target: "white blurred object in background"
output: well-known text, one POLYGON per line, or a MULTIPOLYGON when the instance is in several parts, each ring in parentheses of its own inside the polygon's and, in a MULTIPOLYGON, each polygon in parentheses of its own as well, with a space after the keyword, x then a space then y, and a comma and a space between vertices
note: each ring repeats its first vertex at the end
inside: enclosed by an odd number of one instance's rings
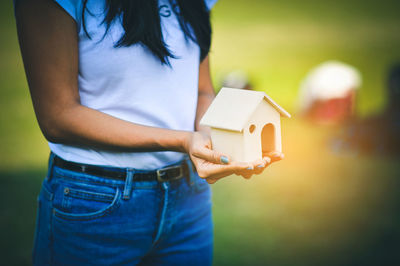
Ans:
POLYGON ((246 72, 241 70, 235 70, 230 72, 223 77, 222 87, 226 87, 233 88, 251 90, 253 89, 248 76, 246 72))
POLYGON ((315 122, 323 124, 337 124, 345 121, 353 116, 355 102, 356 92, 362 85, 361 73, 354 67, 338 61, 327 61, 312 69, 303 81, 300 88, 300 94, 299 105, 301 113, 315 122))

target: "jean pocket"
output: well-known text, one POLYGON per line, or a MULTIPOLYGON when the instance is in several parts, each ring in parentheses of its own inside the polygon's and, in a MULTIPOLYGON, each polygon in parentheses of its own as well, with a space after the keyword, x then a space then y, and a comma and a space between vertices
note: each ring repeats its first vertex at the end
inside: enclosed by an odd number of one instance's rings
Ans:
POLYGON ((106 216, 119 206, 122 194, 119 188, 86 184, 62 182, 63 183, 58 184, 54 194, 53 207, 54 216, 67 220, 90 220, 106 216))

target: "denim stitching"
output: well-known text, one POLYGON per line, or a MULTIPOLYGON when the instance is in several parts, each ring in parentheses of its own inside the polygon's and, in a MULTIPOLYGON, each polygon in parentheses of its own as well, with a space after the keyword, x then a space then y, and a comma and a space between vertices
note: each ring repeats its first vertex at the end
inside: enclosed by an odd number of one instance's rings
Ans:
POLYGON ((67 220, 74 221, 83 221, 95 219, 103 217, 110 213, 120 205, 121 192, 118 188, 117 191, 112 203, 107 207, 106 208, 92 213, 82 214, 70 214, 54 208, 54 216, 67 220))
POLYGON ((110 194, 100 193, 82 190, 68 187, 69 192, 64 196, 68 197, 81 199, 92 200, 97 201, 106 202, 108 203, 113 201, 114 197, 114 195, 110 194))

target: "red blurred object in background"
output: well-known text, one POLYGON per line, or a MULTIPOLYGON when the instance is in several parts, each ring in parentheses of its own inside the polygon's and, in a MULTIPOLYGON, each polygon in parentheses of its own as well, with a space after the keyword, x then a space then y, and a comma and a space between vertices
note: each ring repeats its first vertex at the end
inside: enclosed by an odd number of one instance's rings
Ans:
POLYGON ((337 61, 329 61, 319 65, 310 71, 302 83, 300 90, 300 97, 299 101, 301 114, 313 122, 326 125, 335 125, 342 124, 354 117, 354 110, 357 92, 361 85, 361 76, 358 70, 351 66, 337 61))
POLYGON ((354 117, 354 110, 356 94, 356 90, 350 90, 345 97, 322 100, 315 100, 304 114, 307 118, 319 124, 330 125, 342 124, 354 117))

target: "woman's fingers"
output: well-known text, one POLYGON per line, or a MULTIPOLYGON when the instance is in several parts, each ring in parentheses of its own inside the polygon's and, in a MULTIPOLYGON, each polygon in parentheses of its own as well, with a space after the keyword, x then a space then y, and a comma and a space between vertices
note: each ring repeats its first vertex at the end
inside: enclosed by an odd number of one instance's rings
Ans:
POLYGON ((208 164, 207 166, 203 168, 203 170, 208 177, 218 178, 230 175, 236 172, 244 170, 250 167, 251 166, 247 163, 235 162, 231 162, 230 164, 226 165, 208 164))
POLYGON ((271 151, 273 152, 269 152, 262 155, 265 157, 266 156, 270 158, 272 163, 273 162, 274 162, 282 160, 284 158, 284 154, 280 152, 276 151, 271 151))
POLYGON ((245 163, 233 162, 229 165, 223 165, 209 166, 209 172, 205 172, 212 175, 205 177, 208 183, 213 184, 223 177, 234 174, 239 175, 246 179, 250 179, 254 175, 258 175, 262 173, 265 169, 267 167, 273 162, 283 159, 283 154, 279 152, 272 152, 265 155, 268 155, 262 158, 249 163, 245 163))
POLYGON ((239 166, 235 166, 232 168, 225 168, 221 171, 217 171, 212 174, 211 176, 206 178, 206 180, 209 184, 213 184, 220 179, 224 178, 224 177, 232 175, 242 171, 247 171, 243 169, 248 169, 249 167, 249 165, 248 164, 244 164, 239 166))
POLYGON ((192 150, 191 156, 200 177, 205 178, 208 183, 212 184, 222 178, 233 174, 240 175, 247 179, 251 178, 254 175, 261 174, 268 165, 272 163, 283 159, 283 153, 275 151, 266 153, 263 158, 252 162, 239 162, 231 161, 229 157, 219 152, 213 150, 205 146, 200 146, 192 150))
POLYGON ((205 147, 199 147, 192 152, 192 155, 196 157, 212 163, 219 164, 229 164, 230 160, 229 156, 223 154, 219 152, 209 149, 205 147))
POLYGON ((258 160, 248 163, 241 163, 235 162, 232 164, 236 164, 236 167, 232 168, 231 167, 229 172, 224 172, 215 174, 208 178, 207 177, 207 182, 211 184, 215 183, 217 181, 221 178, 225 176, 234 174, 239 175, 247 179, 249 179, 255 174, 259 174, 263 171, 270 161, 270 160, 267 156, 266 158, 258 160))
POLYGON ((256 160, 252 162, 252 164, 254 167, 254 169, 247 169, 244 171, 240 171, 236 173, 235 174, 239 175, 246 179, 250 179, 253 175, 258 175, 262 173, 265 169, 271 162, 271 158, 270 158, 266 156, 262 159, 256 160))
POLYGON ((282 153, 276 151, 265 154, 266 156, 263 157, 262 160, 257 160, 252 162, 252 163, 255 167, 254 166, 254 170, 241 171, 236 173, 236 174, 240 175, 246 179, 250 179, 254 174, 257 175, 261 174, 265 169, 267 167, 273 162, 279 161, 280 160, 284 157, 282 153))
POLYGON ((200 132, 194 132, 190 138, 190 142, 188 146, 190 147, 188 150, 191 157, 195 157, 215 164, 229 164, 230 160, 229 156, 228 156, 217 151, 212 150, 212 146, 210 137, 200 132))
POLYGON ((208 183, 212 184, 224 177, 234 174, 239 175, 249 180, 253 175, 257 175, 262 173, 263 171, 272 161, 270 157, 267 156, 262 159, 256 160, 252 162, 232 162, 228 164, 224 165, 211 163, 200 159, 201 161, 196 167, 200 177, 205 178, 208 183))
POLYGON ((250 179, 253 175, 255 173, 241 172, 241 173, 237 175, 239 175, 246 179, 250 179))
POLYGON ((264 156, 263 159, 262 159, 266 166, 268 166, 272 161, 270 157, 266 156, 264 156))
POLYGON ((219 180, 227 176, 234 174, 234 172, 232 171, 228 172, 226 172, 218 174, 216 174, 206 178, 206 180, 209 184, 213 184, 217 182, 219 180))
POLYGON ((269 163, 270 162, 269 157, 265 157, 262 159, 260 159, 253 162, 254 168, 254 174, 261 174, 265 168, 266 168, 269 163), (266 159, 267 158, 269 159, 266 159))
POLYGON ((213 184, 218 181, 218 179, 212 178, 206 178, 206 182, 210 184, 213 184))
POLYGON ((195 163, 197 171, 200 177, 205 178, 216 179, 227 176, 250 167, 250 163, 232 162, 230 163, 225 165, 212 163, 199 159, 197 159, 195 163))

